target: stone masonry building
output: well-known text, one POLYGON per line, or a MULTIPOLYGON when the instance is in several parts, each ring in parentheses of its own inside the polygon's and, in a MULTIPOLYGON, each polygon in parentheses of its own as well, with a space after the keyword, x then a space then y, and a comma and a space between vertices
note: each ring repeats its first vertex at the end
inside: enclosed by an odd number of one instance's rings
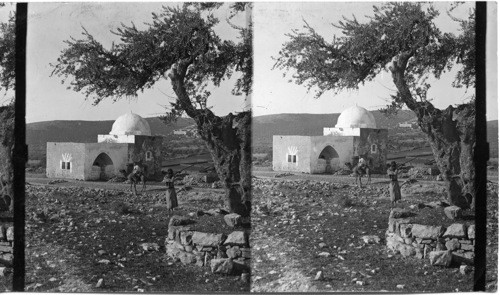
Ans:
POLYGON ((121 116, 115 121, 109 134, 98 135, 97 143, 47 142, 47 163, 46 174, 48 178, 62 178, 86 180, 105 180, 121 174, 122 169, 128 174, 132 171, 134 163, 141 163, 145 169, 147 179, 154 179, 161 178, 162 150, 163 136, 151 136, 151 131, 148 122, 137 114, 128 113, 121 116))
POLYGON ((273 136, 273 171, 280 171, 301 172, 314 174, 319 173, 331 173, 345 168, 345 163, 357 164, 360 157, 363 157, 374 173, 385 173, 386 167, 388 130, 377 128, 374 116, 364 108, 358 106, 354 106, 343 111, 340 115, 335 126, 330 128, 324 127, 323 136, 287 136, 277 135, 273 136))

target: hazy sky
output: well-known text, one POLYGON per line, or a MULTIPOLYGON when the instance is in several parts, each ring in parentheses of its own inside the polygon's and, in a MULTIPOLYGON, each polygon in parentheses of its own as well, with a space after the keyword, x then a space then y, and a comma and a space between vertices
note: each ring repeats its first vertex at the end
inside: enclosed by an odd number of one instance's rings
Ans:
MULTIPOLYGON (((160 11, 162 3, 29 3, 28 8, 27 83, 27 113, 26 122, 31 122, 51 120, 107 120, 114 119, 127 112, 132 111, 144 117, 156 116, 162 114, 163 106, 174 100, 174 94, 171 87, 170 81, 163 81, 155 85, 153 89, 144 91, 137 98, 123 99, 113 103, 111 99, 105 100, 97 106, 92 106, 91 101, 85 101, 84 95, 67 89, 68 84, 61 84, 60 78, 56 76, 50 77, 52 70, 49 63, 55 63, 61 51, 66 45, 62 42, 72 36, 80 39, 83 25, 96 39, 108 46, 119 38, 109 32, 122 24, 130 25, 133 21, 139 28, 144 27, 142 23, 151 21, 151 13, 160 11)), ((218 89, 213 89, 209 102, 216 114, 223 115, 236 111, 241 111, 247 104, 242 96, 231 96, 231 90, 234 83, 228 82, 218 89)), ((221 17, 221 22, 216 28, 216 32, 224 39, 234 38, 237 31, 229 27, 225 20, 227 15, 226 11, 219 11, 216 15, 221 17)), ((239 25, 244 24, 244 15, 232 20, 239 25)))
MULTIPOLYGON (((388 103, 384 100, 396 90, 389 72, 381 73, 373 82, 367 83, 355 91, 346 91, 334 96, 333 92, 325 92, 319 99, 315 99, 312 90, 308 93, 306 87, 289 82, 291 75, 283 76, 283 72, 277 69, 271 70, 275 62, 271 57, 276 57, 282 46, 289 38, 284 35, 290 33, 292 29, 302 29, 304 20, 328 41, 332 39, 333 35, 340 35, 341 31, 330 24, 337 23, 344 15, 350 17, 354 14, 359 21, 363 21, 366 15, 372 15, 372 6, 378 3, 330 2, 316 3, 304 2, 281 3, 256 3, 253 10, 255 59, 254 91, 252 103, 255 116, 277 113, 338 113, 346 108, 357 104, 371 110, 377 110, 388 103)), ((463 89, 457 89, 450 86, 454 76, 452 73, 443 75, 439 81, 431 81, 432 86, 427 97, 432 98, 437 107, 444 108, 451 104, 461 103, 464 99, 474 93, 474 89, 469 89, 467 94, 463 89)), ((458 25, 447 16, 444 10, 450 6, 449 2, 433 3, 436 8, 442 12, 436 21, 437 26, 444 32, 457 32, 458 25)), ((488 105, 488 119, 495 119, 499 116, 496 103, 497 93, 496 83, 494 84, 493 94, 489 96, 494 99, 493 104, 488 105)), ((475 3, 468 2, 452 13, 458 17, 464 17, 475 3)), ((494 63, 488 61, 487 66, 495 65, 494 72, 496 74, 496 55, 494 63)), ((497 79, 496 77, 489 76, 495 83, 497 79)), ((491 55, 489 61, 493 61, 491 55)), ((496 37, 494 44, 496 46, 496 37)))

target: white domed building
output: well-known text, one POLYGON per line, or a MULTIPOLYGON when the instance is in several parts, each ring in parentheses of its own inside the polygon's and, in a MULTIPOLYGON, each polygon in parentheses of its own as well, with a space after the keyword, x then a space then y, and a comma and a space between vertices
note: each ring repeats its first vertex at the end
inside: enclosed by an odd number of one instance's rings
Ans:
POLYGON ((150 127, 147 121, 138 115, 131 112, 118 117, 113 124, 109 134, 99 134, 96 143, 51 142, 47 142, 47 166, 46 173, 48 178, 65 178, 87 180, 105 180, 124 173, 128 174, 132 171, 134 163, 140 163, 144 167, 147 178, 154 179, 161 177, 162 147, 163 136, 152 136, 150 127))
POLYGON ((345 168, 346 162, 356 165, 360 158, 364 158, 374 173, 384 173, 386 168, 388 130, 378 128, 373 114, 360 106, 354 106, 344 110, 339 116, 334 127, 324 127, 322 136, 287 136, 277 135, 273 136, 273 171, 291 171, 309 173, 331 173, 345 168))

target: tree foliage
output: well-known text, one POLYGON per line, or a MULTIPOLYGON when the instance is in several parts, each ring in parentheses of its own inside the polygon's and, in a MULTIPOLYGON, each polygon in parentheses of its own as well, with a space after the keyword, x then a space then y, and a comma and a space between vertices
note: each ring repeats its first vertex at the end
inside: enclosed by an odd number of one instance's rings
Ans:
MULTIPOLYGON (((251 30, 244 28, 239 29, 239 42, 220 39, 214 31, 214 26, 220 21, 210 13, 205 18, 201 12, 217 8, 218 3, 212 5, 185 5, 181 8, 164 7, 160 13, 152 13, 152 20, 144 30, 139 30, 134 24, 122 26, 111 32, 120 38, 120 44, 113 43, 111 48, 106 48, 83 28, 82 39, 72 38, 65 43, 69 46, 63 50, 54 67, 53 74, 62 77, 63 82, 71 76, 70 87, 74 90, 83 93, 97 105, 104 98, 118 99, 134 95, 153 86, 159 79, 166 79, 171 68, 181 61, 189 64, 184 79, 186 90, 195 109, 205 109, 210 92, 206 89, 209 84, 219 86, 222 81, 229 78, 237 71, 240 75, 232 92, 237 95, 251 92, 252 79, 251 30)), ((178 115, 185 111, 176 101, 172 106, 172 112, 178 115)))
POLYGON ((15 15, 11 14, 6 22, 0 24, 0 90, 6 91, 8 90, 15 89, 15 15))
MULTIPOLYGON (((337 92, 348 89, 354 89, 373 79, 390 65, 395 57, 405 54, 405 79, 412 92, 412 99, 425 102, 430 85, 426 82, 429 77, 439 78, 443 72, 451 69, 453 65, 458 64, 462 66, 456 77, 455 86, 473 87, 475 83, 474 60, 474 13, 466 20, 459 20, 463 33, 458 36, 448 33, 444 33, 436 27, 434 20, 440 13, 429 4, 405 2, 383 4, 381 7, 373 6, 373 15, 368 17, 368 22, 361 23, 354 17, 350 19, 345 17, 334 26, 342 30, 342 36, 334 36, 331 42, 327 41, 306 22, 302 31, 294 30, 288 36, 291 40, 285 43, 276 60, 275 68, 294 71, 293 78, 297 84, 305 84, 309 89, 316 88, 316 98, 330 90, 337 92)), ((400 106, 403 102, 399 93, 391 98, 394 104, 400 106)))

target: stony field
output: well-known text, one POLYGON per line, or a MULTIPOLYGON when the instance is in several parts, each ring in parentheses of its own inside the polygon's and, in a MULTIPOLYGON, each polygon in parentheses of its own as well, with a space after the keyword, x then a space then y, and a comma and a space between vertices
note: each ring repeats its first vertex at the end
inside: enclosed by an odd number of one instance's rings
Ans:
POLYGON ((199 188, 195 187, 191 190, 180 192, 178 196, 180 207, 172 212, 167 211, 164 199, 164 190, 159 187, 148 187, 147 191, 136 197, 128 191, 128 185, 118 184, 94 183, 90 186, 80 187, 78 183, 57 183, 52 185, 27 185, 26 208, 26 291, 37 292, 43 291, 58 292, 109 292, 113 291, 130 292, 180 291, 209 292, 225 291, 231 293, 248 291, 250 287, 238 276, 212 274, 210 267, 201 267, 194 265, 186 265, 166 255, 165 242, 168 235, 168 222, 173 215, 186 216, 196 221, 192 228, 204 232, 229 233, 234 230, 228 227, 220 214, 200 214, 198 212, 224 208, 224 194, 221 189, 199 188))
MULTIPOLYGON (((253 190, 252 281, 252 291, 281 291, 288 292, 317 291, 355 291, 440 292, 471 291, 473 287, 473 272, 461 273, 457 266, 450 268, 431 266, 429 260, 403 256, 387 249, 385 238, 391 208, 386 183, 376 183, 361 189, 332 178, 328 181, 300 180, 286 176, 278 179, 270 177, 254 178, 253 190), (375 239, 362 239, 368 235, 375 235, 375 239)), ((440 200, 446 201, 443 182, 415 182, 403 188, 403 200, 397 206, 414 212, 414 221, 430 225, 437 224, 446 226, 455 222, 446 217, 442 208, 421 207, 417 205, 440 200)), ((487 287, 489 291, 496 290, 496 272, 498 225, 498 187, 490 184, 488 219, 488 264, 487 287)))

